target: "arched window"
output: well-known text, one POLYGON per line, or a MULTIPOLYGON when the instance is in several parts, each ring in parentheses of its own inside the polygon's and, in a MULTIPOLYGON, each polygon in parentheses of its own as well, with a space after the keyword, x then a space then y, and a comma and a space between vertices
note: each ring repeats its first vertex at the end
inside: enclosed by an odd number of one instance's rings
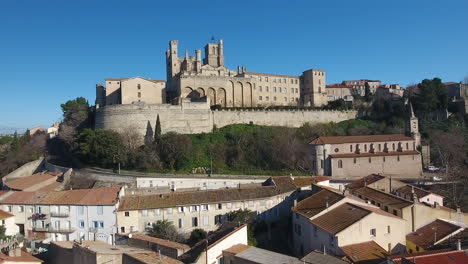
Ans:
POLYGON ((343 168, 343 165, 342 160, 338 160, 338 168, 343 168))

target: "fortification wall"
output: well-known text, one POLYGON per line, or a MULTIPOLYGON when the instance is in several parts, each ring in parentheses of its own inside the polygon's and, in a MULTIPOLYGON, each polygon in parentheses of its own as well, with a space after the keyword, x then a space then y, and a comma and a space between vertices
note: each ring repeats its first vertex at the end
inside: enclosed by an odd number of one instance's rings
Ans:
POLYGON ((212 112, 213 118, 213 124, 217 127, 223 127, 232 124, 248 124, 250 123, 258 125, 295 127, 299 127, 306 123, 314 124, 319 123, 334 122, 338 122, 351 119, 355 119, 357 116, 357 111, 339 111, 317 110, 257 110, 253 109, 231 110, 227 109, 225 110, 216 110, 212 112))
POLYGON ((117 131, 122 131, 128 128, 135 130, 143 136, 149 134, 153 136, 157 117, 159 114, 162 133, 173 132, 186 134, 205 133, 211 132, 214 126, 220 128, 232 124, 250 124, 273 126, 299 127, 306 123, 314 124, 328 122, 338 122, 356 118, 358 112, 354 111, 303 110, 279 110, 233 109, 211 111, 209 107, 209 101, 205 102, 194 102, 182 101, 180 105, 157 104, 139 105, 110 105, 97 109, 95 125, 96 129, 111 129, 117 131))

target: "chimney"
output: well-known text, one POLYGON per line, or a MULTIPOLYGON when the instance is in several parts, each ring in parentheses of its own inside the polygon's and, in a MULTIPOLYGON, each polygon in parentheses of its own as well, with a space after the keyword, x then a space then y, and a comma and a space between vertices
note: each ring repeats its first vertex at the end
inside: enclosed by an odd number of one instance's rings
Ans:
POLYGON ((329 204, 327 200, 325 206, 327 209, 329 206, 329 204))
POLYGON ((456 250, 462 250, 461 245, 461 239, 457 239, 456 250))
POLYGON ((297 199, 294 199, 293 202, 293 206, 296 207, 297 205, 297 199))
POLYGON ((413 202, 415 205, 418 201, 417 196, 414 192, 413 194, 413 202))

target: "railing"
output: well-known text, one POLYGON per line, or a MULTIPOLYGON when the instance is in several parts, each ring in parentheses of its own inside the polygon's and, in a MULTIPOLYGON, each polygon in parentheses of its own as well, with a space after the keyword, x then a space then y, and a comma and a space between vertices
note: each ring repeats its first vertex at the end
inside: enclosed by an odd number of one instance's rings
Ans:
POLYGON ((58 233, 73 233, 75 230, 75 228, 67 227, 49 227, 49 232, 58 233))
POLYGON ((41 232, 58 233, 72 233, 76 230, 74 228, 68 227, 33 227, 33 231, 36 232, 41 232))
POLYGON ((52 212, 50 213, 51 217, 69 217, 70 213, 71 212, 66 211, 68 212, 52 212))

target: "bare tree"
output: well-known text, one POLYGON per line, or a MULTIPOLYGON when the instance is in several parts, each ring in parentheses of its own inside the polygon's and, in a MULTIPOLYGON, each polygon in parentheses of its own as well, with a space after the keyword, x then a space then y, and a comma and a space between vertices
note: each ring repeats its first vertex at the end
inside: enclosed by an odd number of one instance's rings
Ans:
POLYGON ((140 135, 134 128, 130 127, 126 127, 119 131, 124 147, 129 151, 133 151, 135 150, 142 145, 143 145, 143 136, 140 135))
POLYGON ((465 197, 466 192, 468 192, 468 176, 466 148, 465 137, 463 129, 459 128, 453 128, 446 132, 435 132, 432 136, 433 149, 436 153, 437 159, 445 169, 445 176, 446 180, 451 182, 451 184, 447 185, 446 193, 447 197, 451 200, 454 205, 459 206, 461 205, 462 201, 465 197))

